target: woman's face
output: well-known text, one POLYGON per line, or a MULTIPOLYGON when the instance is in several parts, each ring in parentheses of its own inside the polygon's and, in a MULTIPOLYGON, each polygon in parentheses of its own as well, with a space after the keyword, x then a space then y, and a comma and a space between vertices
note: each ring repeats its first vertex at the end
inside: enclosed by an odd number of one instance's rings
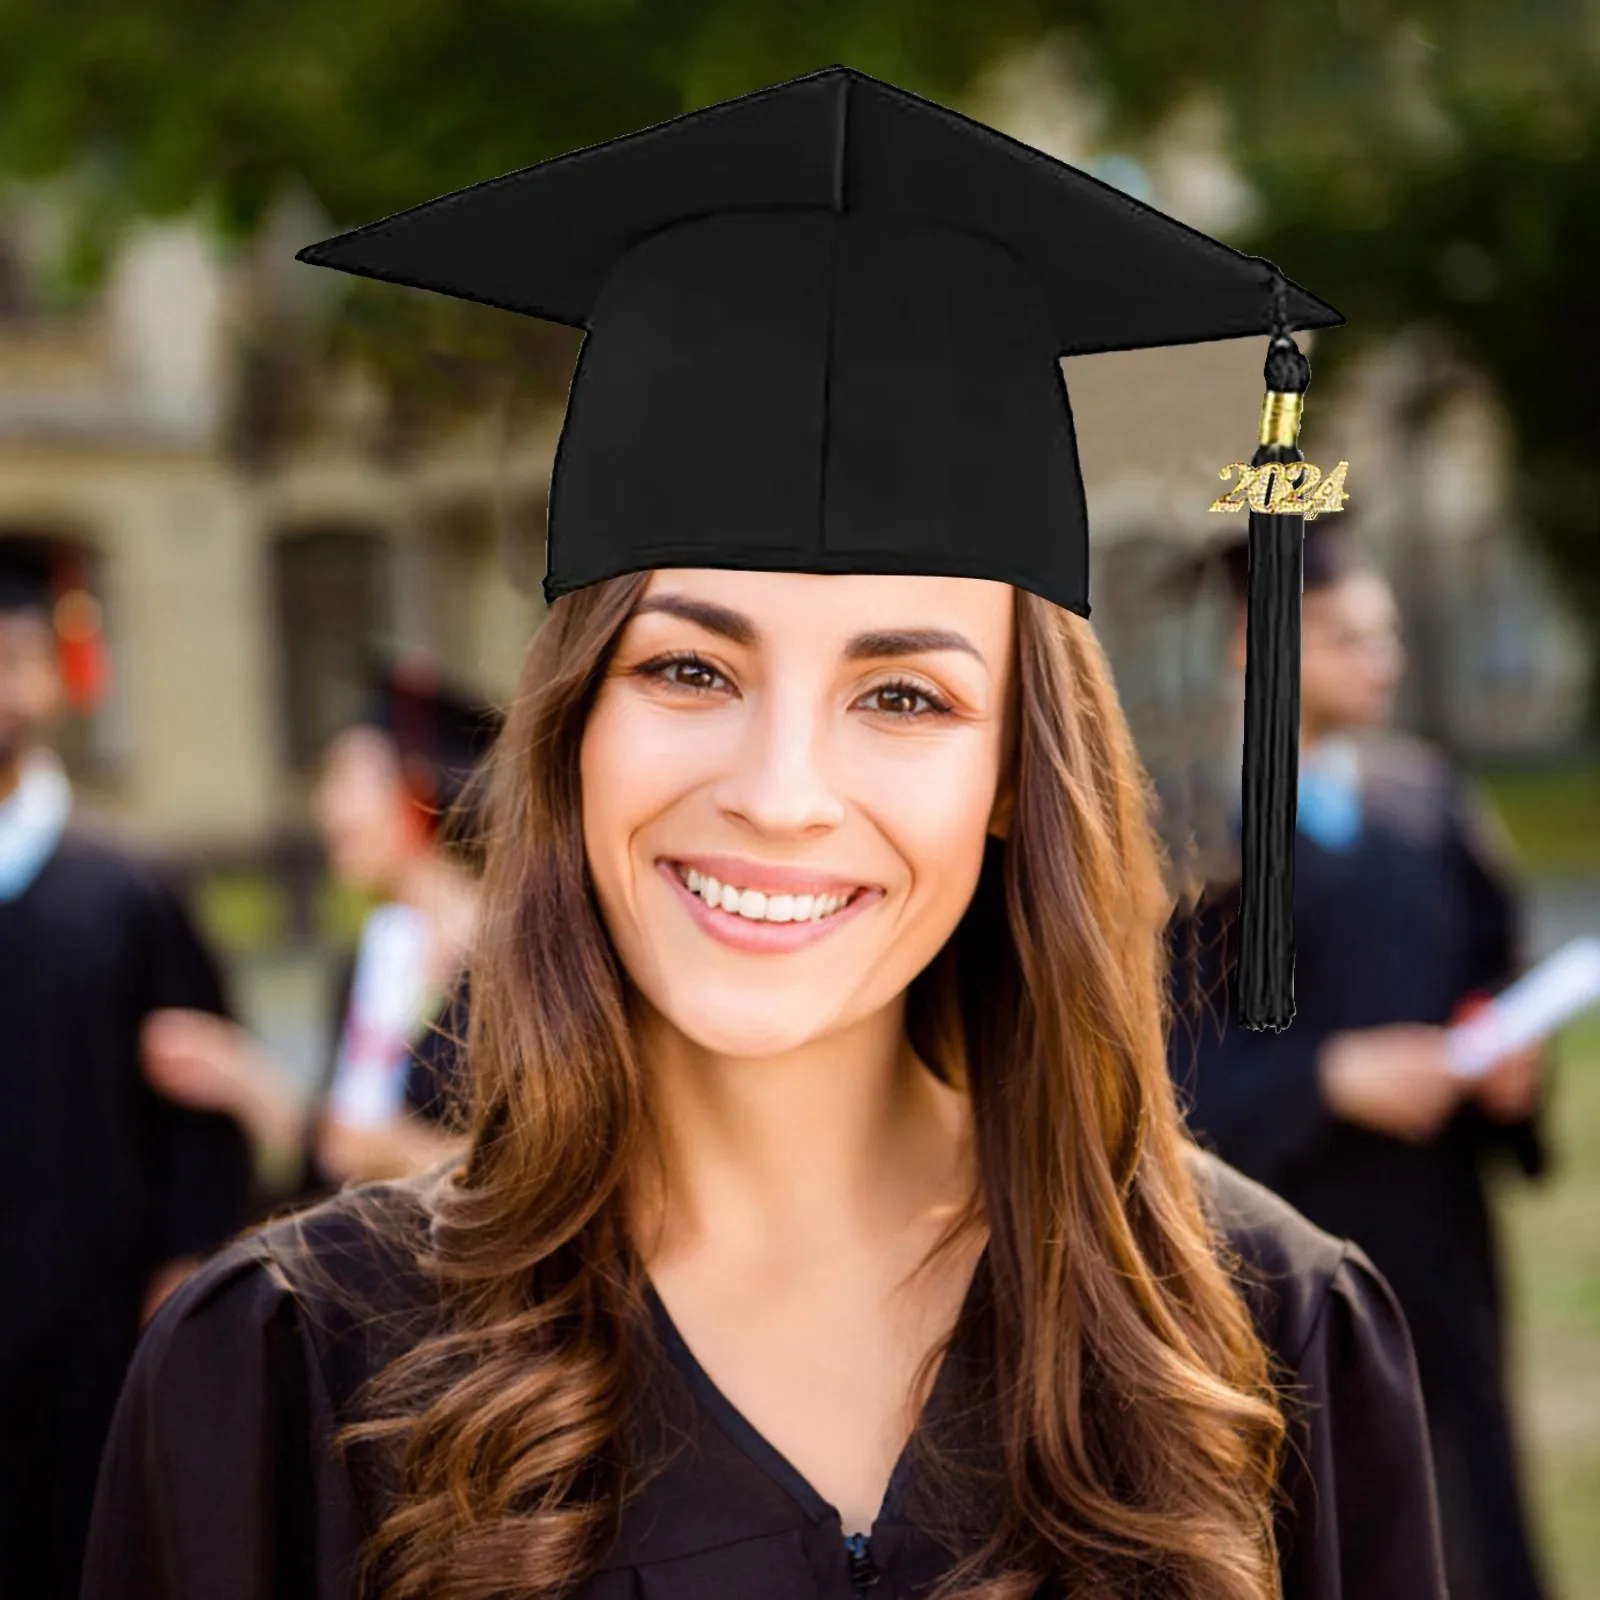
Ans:
POLYGON ((636 989, 668 1024, 710 1052, 743 1057, 776 1054, 857 1022, 894 1002, 951 935, 972 897, 997 807, 1012 670, 1013 590, 990 580, 917 576, 827 575, 677 569, 654 572, 623 633, 585 729, 581 755, 584 836, 589 865, 606 928, 636 989))
POLYGON ((321 774, 313 797, 313 812, 333 874, 341 883, 363 892, 387 892, 416 850, 417 830, 411 818, 414 811, 404 785, 394 741, 376 727, 360 726, 345 730, 330 741, 323 754, 321 774))

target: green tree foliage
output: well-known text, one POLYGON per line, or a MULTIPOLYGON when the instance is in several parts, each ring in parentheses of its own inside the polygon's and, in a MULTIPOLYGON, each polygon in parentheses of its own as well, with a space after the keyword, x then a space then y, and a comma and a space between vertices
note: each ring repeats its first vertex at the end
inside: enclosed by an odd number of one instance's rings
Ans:
MULTIPOLYGON (((1352 322, 1318 361, 1423 322, 1495 382, 1517 435, 1526 478, 1520 503, 1588 615, 1600 618, 1597 458, 1587 382, 1598 340, 1589 276, 1600 240, 1600 20, 1592 0, 1300 0, 1072 0, 525 0, 0 0, 0 176, 66 176, 80 203, 75 273, 89 279, 125 218, 202 207, 224 232, 248 236, 287 183, 308 186, 337 226, 363 222, 456 187, 838 60, 958 104, 980 71, 1005 51, 1063 32, 1112 111, 1108 137, 1133 145, 1192 93, 1207 93, 1227 104, 1239 164, 1264 198, 1260 231, 1236 242, 1271 256, 1348 312, 1352 322)), ((441 369, 425 352, 450 348, 464 371, 482 371, 481 355, 520 360, 537 382, 559 378, 571 357, 570 337, 476 308, 357 288, 347 298, 341 334, 390 362, 410 356, 436 390, 441 369)))
MULTIPOLYGON (((1311 152, 1293 167, 1264 158, 1258 164, 1272 224, 1255 242, 1265 255, 1315 261, 1318 279, 1360 332, 1345 348, 1400 327, 1425 326, 1491 381, 1502 401, 1517 451, 1517 517, 1538 542, 1600 659, 1600 429, 1592 390, 1600 364, 1600 303, 1593 274, 1600 257, 1600 96, 1576 69, 1502 90, 1458 85, 1439 99, 1439 135, 1417 147, 1376 138, 1353 151, 1311 152)), ((1600 725, 1600 693, 1591 694, 1592 721, 1600 725)))

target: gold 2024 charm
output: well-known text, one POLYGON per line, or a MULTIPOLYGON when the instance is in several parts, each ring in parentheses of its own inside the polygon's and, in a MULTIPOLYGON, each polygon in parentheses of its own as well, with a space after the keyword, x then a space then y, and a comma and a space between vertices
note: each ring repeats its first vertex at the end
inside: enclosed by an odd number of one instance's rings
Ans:
POLYGON ((1349 462, 1341 461, 1326 478, 1310 462, 1272 462, 1257 466, 1235 462, 1220 469, 1219 477, 1225 481, 1237 473, 1239 482, 1215 499, 1209 508, 1213 512, 1236 512, 1246 509, 1264 514, 1302 515, 1308 522, 1320 514, 1341 512, 1348 497, 1344 485, 1349 462))

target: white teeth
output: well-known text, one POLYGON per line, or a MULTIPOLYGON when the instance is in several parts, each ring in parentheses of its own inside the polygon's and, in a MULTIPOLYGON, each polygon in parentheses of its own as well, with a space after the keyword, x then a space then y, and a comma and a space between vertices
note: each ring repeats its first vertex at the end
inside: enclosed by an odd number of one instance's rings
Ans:
POLYGON ((680 869, 680 879, 709 906, 750 920, 777 923, 821 920, 842 908, 851 898, 847 895, 793 895, 785 893, 766 894, 754 889, 739 889, 692 868, 680 869))

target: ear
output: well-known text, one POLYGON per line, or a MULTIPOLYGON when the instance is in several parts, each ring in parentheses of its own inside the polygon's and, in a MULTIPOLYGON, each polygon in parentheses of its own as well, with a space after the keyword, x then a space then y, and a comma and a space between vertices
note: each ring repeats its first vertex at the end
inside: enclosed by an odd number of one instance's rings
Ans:
POLYGON ((1015 799, 1014 786, 1008 777, 1001 785, 996 795, 987 828, 988 833, 1002 840, 1006 839, 1009 834, 1015 799))

